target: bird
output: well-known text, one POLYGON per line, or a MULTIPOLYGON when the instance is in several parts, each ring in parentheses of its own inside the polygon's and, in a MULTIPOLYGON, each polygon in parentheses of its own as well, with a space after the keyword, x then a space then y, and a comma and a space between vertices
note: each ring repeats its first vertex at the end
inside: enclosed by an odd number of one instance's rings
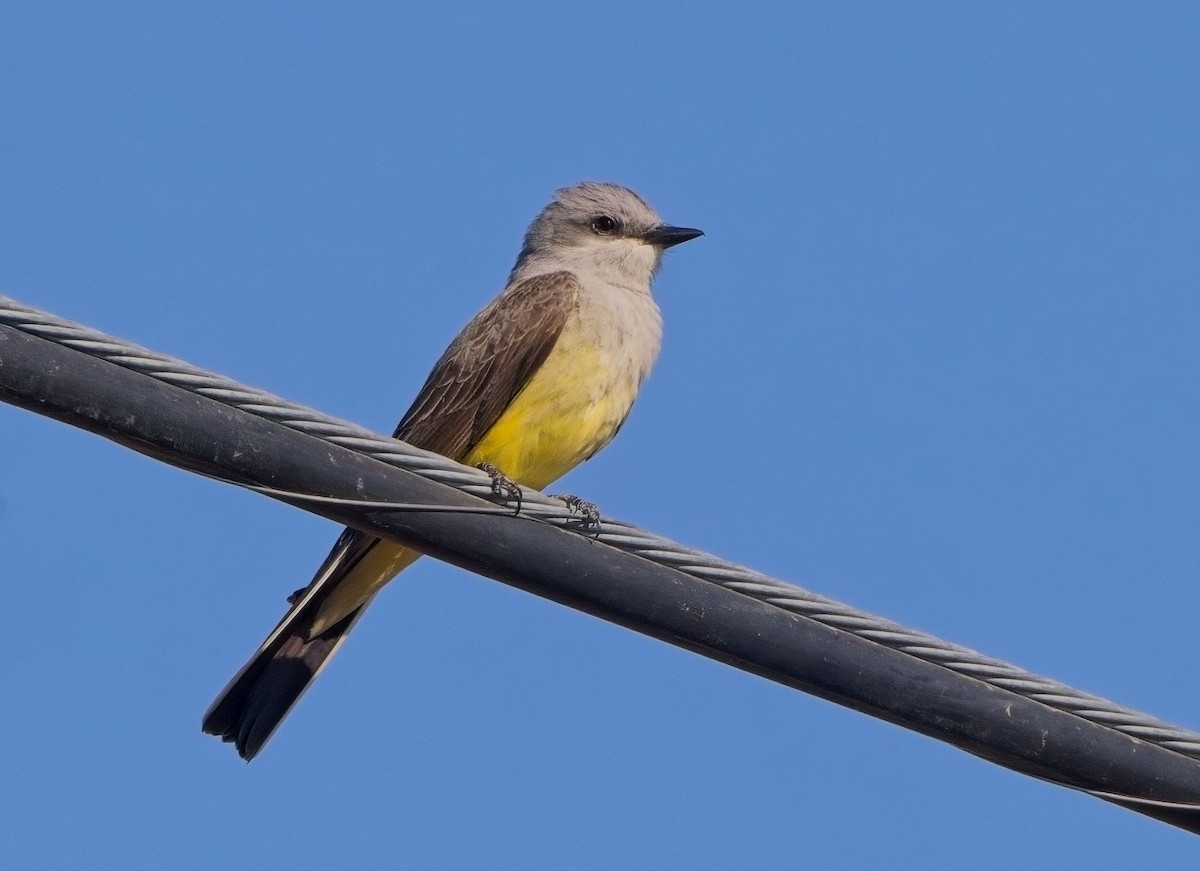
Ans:
MULTIPOLYGON (((393 435, 407 443, 489 471, 502 489, 514 484, 540 490, 602 449, 620 430, 661 349, 662 316, 650 290, 666 249, 703 235, 700 230, 666 224, 642 197, 626 187, 609 183, 583 182, 559 189, 531 223, 504 289, 464 327, 439 359, 393 435)), ((379 590, 421 555, 416 550, 347 527, 308 585, 291 596, 289 611, 254 654, 217 697, 203 717, 202 730, 232 743, 247 762, 257 755, 346 638, 379 590)))

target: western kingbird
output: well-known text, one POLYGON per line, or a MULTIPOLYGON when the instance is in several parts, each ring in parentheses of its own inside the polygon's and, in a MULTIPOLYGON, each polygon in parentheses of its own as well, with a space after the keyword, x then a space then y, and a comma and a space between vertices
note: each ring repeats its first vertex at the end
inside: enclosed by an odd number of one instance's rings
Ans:
MULTIPOLYGON (((651 284, 667 248, 702 235, 699 230, 666 225, 641 197, 622 186, 585 182, 561 189, 530 225, 505 289, 464 328, 443 354, 394 433, 395 438, 468 464, 491 464, 517 483, 540 490, 603 448, 620 429, 660 350, 661 313, 651 295, 651 284)), ((233 742, 244 759, 253 759, 344 640, 376 593, 420 553, 347 527, 308 586, 293 596, 290 611, 204 714, 203 731, 233 742)))

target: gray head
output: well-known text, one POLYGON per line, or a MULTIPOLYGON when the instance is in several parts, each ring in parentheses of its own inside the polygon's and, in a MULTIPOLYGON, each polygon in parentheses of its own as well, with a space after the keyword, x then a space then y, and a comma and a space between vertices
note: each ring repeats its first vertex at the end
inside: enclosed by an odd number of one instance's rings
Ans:
POLYGON ((664 249, 702 235, 702 231, 667 225, 642 198, 628 188, 608 183, 584 182, 557 190, 554 198, 530 225, 510 280, 554 269, 598 272, 613 283, 648 288, 650 280, 659 266, 664 249))

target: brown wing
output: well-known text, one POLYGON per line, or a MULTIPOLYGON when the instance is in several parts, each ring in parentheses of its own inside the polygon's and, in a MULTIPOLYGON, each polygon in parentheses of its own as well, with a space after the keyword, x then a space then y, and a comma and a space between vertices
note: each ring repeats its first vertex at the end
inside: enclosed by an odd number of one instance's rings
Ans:
MULTIPOLYGON (((531 278, 511 287, 476 316, 445 351, 394 435, 419 447, 461 460, 492 426, 548 356, 559 337, 581 289, 571 272, 556 272, 531 278)), ((242 758, 253 758, 347 635, 371 596, 316 637, 311 632, 329 595, 343 582, 356 583, 353 570, 381 540, 352 529, 346 529, 308 587, 291 596, 292 607, 251 660, 235 677, 205 714, 203 730, 237 742, 242 758)))
POLYGON ((452 342, 434 368, 414 402, 397 427, 394 436, 421 448, 461 460, 484 436, 549 355, 577 301, 580 287, 572 272, 559 271, 532 277, 512 286, 477 315, 452 342))

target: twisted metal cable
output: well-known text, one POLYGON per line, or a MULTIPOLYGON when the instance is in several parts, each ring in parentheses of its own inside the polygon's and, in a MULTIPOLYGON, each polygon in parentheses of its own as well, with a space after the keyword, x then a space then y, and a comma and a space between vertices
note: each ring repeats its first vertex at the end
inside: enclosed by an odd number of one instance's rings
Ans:
MULTIPOLYGON (((962 647, 639 529, 633 525, 605 517, 599 530, 586 533, 607 545, 859 637, 1131 736, 1200 760, 1200 734, 962 647)), ((486 474, 443 457, 249 387, 168 356, 131 344, 0 295, 0 323, 138 372, 255 415, 485 499, 492 499, 492 481, 486 474)), ((579 529, 579 516, 560 500, 523 487, 520 515, 568 529, 579 529)))

